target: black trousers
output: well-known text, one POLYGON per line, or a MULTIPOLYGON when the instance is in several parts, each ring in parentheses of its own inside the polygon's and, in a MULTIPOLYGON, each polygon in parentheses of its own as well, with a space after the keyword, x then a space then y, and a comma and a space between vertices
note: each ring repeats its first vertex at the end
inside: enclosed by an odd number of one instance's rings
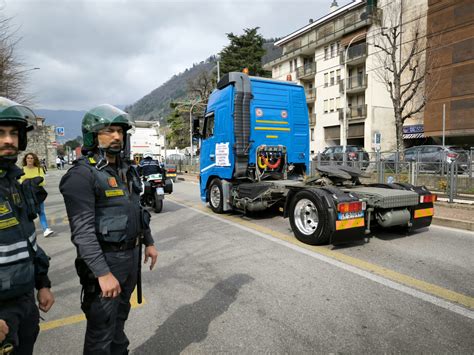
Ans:
POLYGON ((9 328, 9 332, 3 344, 11 344, 14 348, 14 354, 29 355, 33 353, 34 344, 37 338, 39 331, 39 311, 34 298, 34 291, 32 290, 31 292, 11 300, 5 301, 0 301, 0 319, 5 320, 9 328))
POLYGON ((137 283, 138 261, 138 247, 131 250, 115 252, 108 252, 104 253, 108 265, 112 273, 119 282, 121 287, 121 293, 115 298, 104 298, 99 295, 100 290, 91 293, 85 292, 83 300, 82 307, 87 319, 87 327, 84 345, 84 354, 128 354, 128 349, 129 341, 124 332, 124 325, 130 310, 130 301, 131 295, 137 283))

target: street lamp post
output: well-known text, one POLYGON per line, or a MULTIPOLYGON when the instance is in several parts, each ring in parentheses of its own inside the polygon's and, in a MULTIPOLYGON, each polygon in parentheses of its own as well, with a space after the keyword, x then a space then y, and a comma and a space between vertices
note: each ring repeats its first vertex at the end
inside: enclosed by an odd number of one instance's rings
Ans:
POLYGON ((345 50, 344 61, 344 100, 342 129, 341 132, 341 142, 343 146, 343 164, 345 165, 347 161, 346 152, 348 133, 347 110, 347 83, 348 79, 347 66, 347 61, 348 51, 353 41, 362 36, 365 36, 365 33, 359 33, 352 38, 347 46, 345 50))

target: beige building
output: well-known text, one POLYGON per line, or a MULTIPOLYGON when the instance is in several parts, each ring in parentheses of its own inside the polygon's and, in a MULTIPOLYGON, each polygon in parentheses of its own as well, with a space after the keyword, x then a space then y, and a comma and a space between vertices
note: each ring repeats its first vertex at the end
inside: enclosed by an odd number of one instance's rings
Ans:
MULTIPOLYGON (((282 56, 265 65, 265 69, 272 71, 272 77, 276 79, 296 81, 305 87, 310 121, 310 149, 312 155, 331 145, 342 145, 346 135, 348 144, 363 145, 368 152, 378 148, 385 152, 395 149, 396 135, 392 102, 385 85, 375 73, 380 64, 376 54, 379 50, 374 47, 373 39, 379 35, 384 17, 384 7, 391 5, 392 1, 356 0, 340 8, 334 0, 329 13, 316 21, 310 19, 309 24, 279 40, 275 45, 283 48, 282 56), (380 144, 375 144, 374 139, 376 135, 381 138, 380 144), (344 122, 347 122, 347 130, 344 130, 344 122)), ((410 12, 426 0, 411 1, 402 12, 410 12)))

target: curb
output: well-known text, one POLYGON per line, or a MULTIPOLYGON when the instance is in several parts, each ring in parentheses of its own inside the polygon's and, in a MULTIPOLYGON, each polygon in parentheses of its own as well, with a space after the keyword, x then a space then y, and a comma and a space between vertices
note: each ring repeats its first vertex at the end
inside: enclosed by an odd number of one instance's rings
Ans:
POLYGON ((445 217, 435 217, 437 216, 433 217, 432 224, 435 225, 448 227, 457 229, 470 231, 474 231, 474 222, 459 220, 454 219, 445 217))

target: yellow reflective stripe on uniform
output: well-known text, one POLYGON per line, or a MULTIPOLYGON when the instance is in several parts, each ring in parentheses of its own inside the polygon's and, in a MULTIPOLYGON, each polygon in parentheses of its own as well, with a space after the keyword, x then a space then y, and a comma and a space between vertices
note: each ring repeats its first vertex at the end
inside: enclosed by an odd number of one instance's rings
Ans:
POLYGON ((89 157, 88 159, 91 164, 95 164, 96 162, 94 158, 93 157, 89 157))
POLYGON ((124 196, 124 191, 120 189, 115 189, 117 190, 106 190, 105 193, 106 197, 124 196))
POLYGON ((420 218, 424 217, 433 216, 434 214, 434 208, 429 208, 425 209, 421 209, 415 210, 414 214, 414 218, 420 218))
POLYGON ((340 230, 347 229, 351 228, 362 227, 365 225, 364 218, 355 218, 357 219, 353 219, 336 221, 336 230, 340 230))
POLYGON ((0 220, 0 229, 4 229, 12 227, 19 224, 19 222, 17 218, 13 217, 10 218, 2 220, 0 220))

